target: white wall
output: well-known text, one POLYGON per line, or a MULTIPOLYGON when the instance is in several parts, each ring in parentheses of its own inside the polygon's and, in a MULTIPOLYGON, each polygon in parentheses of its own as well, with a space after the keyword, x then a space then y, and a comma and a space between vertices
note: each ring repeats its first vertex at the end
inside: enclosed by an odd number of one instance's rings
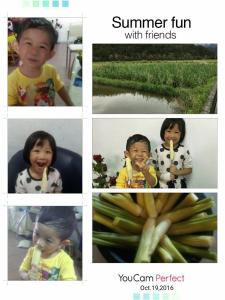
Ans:
MULTIPOLYGON (((117 171, 121 169, 124 163, 123 155, 128 137, 137 133, 147 136, 150 139, 152 150, 161 142, 160 133, 160 129, 164 118, 160 119, 141 119, 93 119, 93 154, 100 154, 104 157, 109 169, 108 174, 112 176, 116 174, 117 171)), ((183 143, 190 149, 193 161, 193 171, 188 180, 188 188, 217 188, 217 165, 218 151, 217 128, 217 119, 197 119, 185 119, 186 127, 186 136, 183 143)))
MULTIPOLYGON (((63 26, 62 27, 61 29, 57 29, 59 34, 58 38, 58 42, 60 43, 67 42, 67 32, 69 28, 70 24, 82 24, 82 18, 57 18, 59 23, 63 26)), ((55 22, 56 18, 46 18, 50 21, 53 20, 54 20, 55 22)))
POLYGON ((43 130, 53 135, 56 141, 57 146, 62 147, 82 155, 82 120, 64 119, 16 119, 8 119, 8 160, 19 150, 23 149, 26 140, 29 135, 35 131, 39 130, 43 130))

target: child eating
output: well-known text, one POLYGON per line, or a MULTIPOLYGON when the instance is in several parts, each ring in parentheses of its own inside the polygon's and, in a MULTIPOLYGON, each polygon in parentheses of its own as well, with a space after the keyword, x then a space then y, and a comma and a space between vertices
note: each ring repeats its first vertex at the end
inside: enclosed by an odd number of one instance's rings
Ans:
POLYGON ((29 164, 29 167, 19 173, 17 179, 15 189, 17 193, 60 193, 62 190, 62 181, 61 176, 58 170, 52 166, 56 159, 56 143, 54 137, 48 133, 43 131, 36 131, 29 136, 26 141, 23 151, 23 155, 25 162, 29 164))
POLYGON ((19 269, 19 273, 22 280, 76 280, 77 278, 74 268, 74 264, 72 259, 62 248, 67 244, 67 240, 71 235, 74 229, 75 219, 73 207, 57 207, 51 206, 49 207, 42 207, 39 215, 36 220, 33 232, 33 242, 34 246, 29 249, 19 269))

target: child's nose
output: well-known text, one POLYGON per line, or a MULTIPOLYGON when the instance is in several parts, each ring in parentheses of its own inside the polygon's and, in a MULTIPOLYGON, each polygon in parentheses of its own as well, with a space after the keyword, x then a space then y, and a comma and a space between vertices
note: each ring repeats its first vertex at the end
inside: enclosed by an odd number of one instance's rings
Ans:
POLYGON ((38 48, 33 46, 32 48, 31 46, 30 52, 31 50, 31 54, 36 55, 38 52, 38 48))
POLYGON ((36 243, 39 248, 42 249, 44 248, 44 243, 43 239, 41 239, 39 238, 36 243))

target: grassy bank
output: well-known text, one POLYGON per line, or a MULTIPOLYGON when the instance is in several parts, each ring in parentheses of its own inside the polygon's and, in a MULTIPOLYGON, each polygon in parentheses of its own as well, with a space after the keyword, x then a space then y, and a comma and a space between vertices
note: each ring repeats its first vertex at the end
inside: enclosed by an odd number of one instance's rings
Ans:
POLYGON ((184 102, 183 103, 186 113, 200 113, 205 102, 213 86, 215 85, 217 77, 217 66, 215 60, 209 61, 180 61, 134 62, 109 62, 93 63, 93 79, 94 83, 109 85, 120 87, 129 88, 138 91, 142 91, 169 97, 177 97, 184 102))

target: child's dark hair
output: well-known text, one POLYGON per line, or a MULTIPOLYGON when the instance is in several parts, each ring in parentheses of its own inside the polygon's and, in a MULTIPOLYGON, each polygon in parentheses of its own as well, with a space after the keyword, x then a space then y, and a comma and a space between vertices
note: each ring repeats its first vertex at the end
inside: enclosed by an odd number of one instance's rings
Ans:
POLYGON ((53 165, 56 159, 56 143, 54 137, 50 134, 44 131, 37 131, 33 133, 27 138, 27 139, 24 146, 23 153, 23 157, 26 163, 30 164, 30 153, 34 146, 43 146, 44 142, 47 140, 49 143, 53 153, 51 166, 52 165, 53 165))
POLYGON ((51 49, 52 50, 57 42, 58 38, 58 33, 54 28, 51 22, 44 18, 28 18, 20 24, 17 37, 17 39, 19 42, 23 34, 26 30, 36 28, 34 29, 39 29, 45 31, 48 35, 50 39, 51 49))
POLYGON ((161 127, 160 135, 162 140, 165 141, 164 137, 165 135, 165 131, 168 129, 172 129, 177 124, 179 129, 181 133, 180 139, 179 143, 181 143, 183 140, 185 136, 186 129, 185 127, 185 123, 184 119, 180 118, 166 118, 163 123, 161 127))
POLYGON ((146 143, 148 148, 149 152, 151 151, 151 147, 149 139, 145 136, 140 134, 134 134, 134 135, 129 137, 126 144, 126 150, 129 151, 131 146, 135 143, 138 142, 142 142, 146 143))
POLYGON ((40 212, 36 219, 36 222, 43 224, 50 227, 57 232, 57 234, 60 239, 60 240, 64 240, 68 238, 72 235, 75 225, 75 216, 73 207, 63 206, 46 206, 41 208, 40 212))

